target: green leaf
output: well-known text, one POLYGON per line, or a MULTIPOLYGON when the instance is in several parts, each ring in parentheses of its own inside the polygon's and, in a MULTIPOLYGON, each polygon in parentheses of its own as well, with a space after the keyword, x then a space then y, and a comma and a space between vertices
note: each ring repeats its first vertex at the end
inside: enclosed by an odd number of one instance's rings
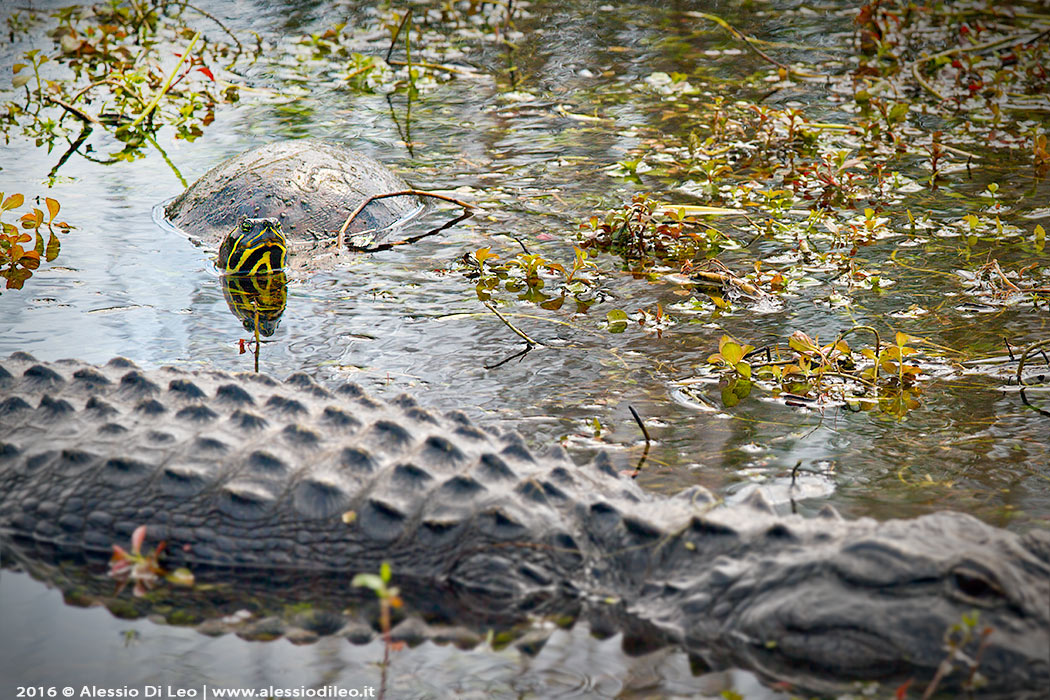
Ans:
POLYGON ((909 110, 909 104, 904 102, 898 102, 900 103, 895 103, 888 113, 888 121, 892 124, 902 121, 909 110))
POLYGON ((793 349, 803 354, 810 354, 818 352, 819 348, 815 341, 802 331, 795 331, 789 340, 789 346, 793 349))
POLYGON ((627 326, 628 317, 626 313, 619 309, 615 309, 608 312, 606 315, 607 320, 609 324, 608 329, 610 333, 621 333, 625 331, 627 326))
POLYGON ((746 379, 751 379, 751 367, 749 363, 745 362, 738 362, 735 366, 736 371, 743 377, 746 379))
POLYGON ((474 256, 479 265, 483 265, 484 261, 488 259, 494 259, 499 257, 497 254, 491 253, 491 247, 486 247, 478 249, 474 252, 474 256))
POLYGON ((721 354, 727 363, 734 366, 742 360, 744 353, 740 345, 733 341, 725 342, 720 349, 721 354))
POLYGON ((364 573, 355 575, 351 582, 352 587, 365 587, 377 592, 384 590, 384 583, 381 577, 374 574, 364 573))
POLYGON ((49 262, 53 261, 59 254, 61 245, 57 236, 52 232, 50 235, 45 252, 45 259, 49 262))
POLYGON ((192 586, 194 583, 194 576, 190 570, 184 567, 181 567, 165 575, 165 579, 169 582, 175 585, 188 586, 192 586))
POLYGON ((740 399, 731 386, 727 384, 727 385, 721 388, 721 395, 722 401, 725 407, 732 408, 739 404, 740 399))
POLYGON ((385 561, 381 563, 380 570, 380 577, 383 583, 389 583, 391 579, 391 567, 389 562, 385 561))

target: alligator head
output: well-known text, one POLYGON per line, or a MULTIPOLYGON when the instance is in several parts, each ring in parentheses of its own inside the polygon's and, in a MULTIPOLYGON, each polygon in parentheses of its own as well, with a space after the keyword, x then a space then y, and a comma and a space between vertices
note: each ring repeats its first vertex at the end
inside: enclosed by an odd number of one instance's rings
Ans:
MULTIPOLYGON (((867 680, 899 683, 912 679, 926 683, 935 679, 941 691, 958 690, 969 684, 984 685, 983 693, 1013 698, 1022 690, 1050 686, 1050 532, 1034 531, 1022 536, 996 528, 963 513, 941 512, 914 519, 877 522, 869 519, 842 521, 829 511, 827 519, 752 518, 729 537, 738 541, 705 565, 690 585, 681 588, 674 611, 664 615, 663 624, 675 627, 688 646, 711 663, 741 665, 772 679, 823 690, 839 690, 850 681, 867 680)), ((680 562, 673 578, 681 582, 686 575, 680 562)))

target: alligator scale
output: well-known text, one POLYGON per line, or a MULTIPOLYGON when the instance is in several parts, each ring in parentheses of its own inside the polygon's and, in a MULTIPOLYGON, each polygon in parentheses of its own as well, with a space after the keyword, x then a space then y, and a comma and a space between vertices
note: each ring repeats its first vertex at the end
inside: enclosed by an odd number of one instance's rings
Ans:
MULTIPOLYGON (((265 593, 272 600, 330 599, 344 592, 351 572, 375 572, 382 561, 390 561, 398 583, 418 592, 425 615, 477 627, 472 634, 535 616, 571 616, 622 632, 644 646, 675 644, 712 666, 738 666, 806 689, 830 689, 852 680, 929 680, 945 657, 944 632, 975 608, 991 633, 978 663, 989 693, 1021 698, 1050 684, 1050 535, 1040 531, 1018 535, 948 511, 908 520, 844 520, 828 507, 818 517, 779 516, 758 496, 736 507, 722 506, 700 487, 670 498, 647 493, 617 474, 603 454, 587 465, 574 465, 560 448, 537 455, 516 435, 479 428, 460 413, 437 414, 405 396, 383 403, 351 384, 326 389, 301 372, 281 382, 261 375, 171 369, 145 371, 120 358, 100 367, 73 361, 45 363, 18 352, 0 367, 0 528, 16 561, 42 578, 57 574, 69 557, 103 555, 145 524, 149 543, 166 540, 169 560, 215 578, 238 582, 226 594, 234 604, 265 593), (342 580, 321 588, 306 581, 342 580)), ((352 634, 337 602, 322 623, 269 618, 270 634, 352 634)), ((956 671, 941 680, 941 690, 956 689, 968 674, 956 671)))

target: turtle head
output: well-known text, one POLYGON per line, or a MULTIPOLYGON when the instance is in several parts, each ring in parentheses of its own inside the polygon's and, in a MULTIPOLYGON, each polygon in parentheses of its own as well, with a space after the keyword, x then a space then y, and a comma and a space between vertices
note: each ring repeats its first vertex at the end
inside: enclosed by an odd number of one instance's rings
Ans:
POLYGON ((251 274, 272 273, 285 267, 287 252, 287 240, 283 232, 280 221, 274 218, 244 218, 237 227, 228 234, 221 244, 216 265, 226 274, 251 274))

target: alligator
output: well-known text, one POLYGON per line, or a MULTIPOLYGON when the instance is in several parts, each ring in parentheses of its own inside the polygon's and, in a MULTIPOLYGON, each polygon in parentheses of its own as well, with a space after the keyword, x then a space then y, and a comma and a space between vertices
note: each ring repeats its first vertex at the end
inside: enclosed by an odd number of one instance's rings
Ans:
MULTIPOLYGON (((779 515, 759 494, 729 507, 698 486, 671 497, 648 493, 617 471, 605 453, 579 466, 557 445, 541 455, 515 433, 477 426, 462 412, 436 413, 406 395, 382 402, 353 383, 327 389, 302 372, 281 381, 262 375, 168 368, 147 371, 120 357, 100 367, 75 361, 43 362, 16 352, 0 368, 0 536, 21 566, 42 576, 62 569, 71 556, 102 557, 145 525, 148 545, 166 542, 167 564, 188 566, 204 578, 238 581, 214 608, 217 617, 268 590, 269 601, 325 600, 319 608, 341 610, 335 599, 349 591, 349 573, 375 571, 386 561, 420 613, 478 630, 535 619, 568 617, 622 632, 641 648, 675 644, 710 667, 740 667, 801 689, 832 692, 855 680, 935 682, 946 693, 961 689, 973 675, 964 669, 945 675, 946 633, 977 609, 980 627, 992 629, 956 649, 975 660, 989 697, 1022 697, 1050 686, 1050 533, 1036 529, 1023 535, 990 526, 969 515, 945 511, 905 520, 844 519, 828 505, 812 516, 779 515)), ((336 614, 309 622, 272 619, 255 638, 295 632, 302 641, 323 633, 354 637, 350 622, 336 614)))

